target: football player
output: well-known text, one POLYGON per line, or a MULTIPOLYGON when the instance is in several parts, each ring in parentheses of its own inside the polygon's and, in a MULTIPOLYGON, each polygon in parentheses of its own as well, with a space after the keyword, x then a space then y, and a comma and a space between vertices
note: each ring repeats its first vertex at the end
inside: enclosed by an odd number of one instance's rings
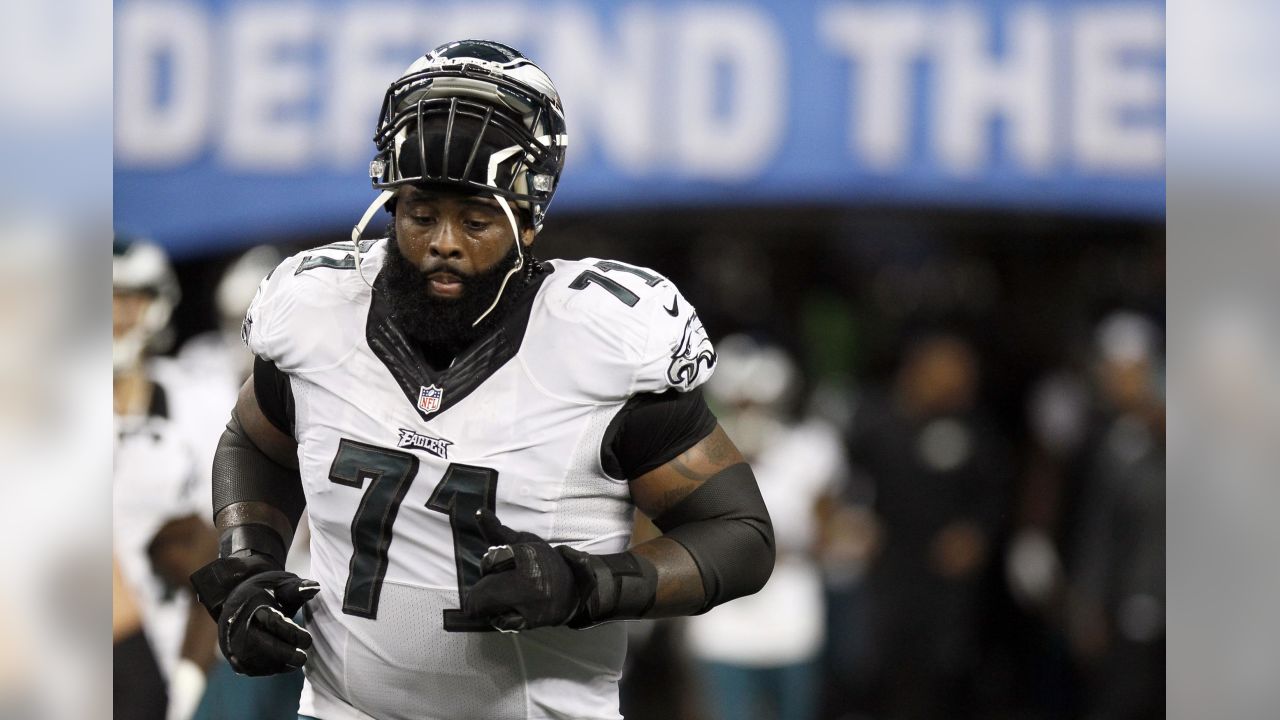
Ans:
POLYGON ((752 472, 711 414, 699 392, 717 358, 694 309, 668 279, 650 270, 608 260, 537 261, 533 246, 563 169, 567 137, 561 101, 548 76, 518 52, 497 42, 464 41, 445 44, 416 61, 388 88, 380 115, 371 177, 380 194, 346 241, 287 258, 263 281, 244 321, 243 336, 257 359, 217 450, 213 495, 221 557, 192 576, 200 598, 217 622, 226 658, 243 674, 273 674, 306 665, 300 714, 325 720, 420 718, 618 718, 618 682, 626 650, 623 620, 699 613, 764 586, 774 564, 773 529, 752 472), (304 505, 311 518, 312 581, 283 571, 286 549, 304 505), (665 535, 628 549, 635 508, 652 518, 665 535), (384 204, 393 216, 388 238, 363 240, 363 228, 384 204), (292 621, 301 608, 306 629, 292 621))
POLYGON ((179 286, 163 250, 150 242, 117 237, 113 245, 113 390, 114 412, 113 491, 114 540, 123 578, 139 605, 146 634, 168 686, 170 720, 186 720, 192 716, 205 691, 206 675, 216 656, 215 632, 184 580, 216 554, 216 535, 202 516, 200 497, 208 493, 208 466, 200 459, 214 450, 205 438, 209 431, 200 409, 208 397, 171 365, 149 357, 167 328, 169 316, 179 297, 179 286))
POLYGON ((231 398, 252 370, 253 357, 244 346, 240 336, 242 322, 259 283, 282 259, 280 252, 273 246, 259 245, 245 252, 227 267, 218 281, 213 297, 217 315, 217 327, 194 336, 185 342, 177 353, 178 362, 190 373, 227 383, 231 398))
POLYGON ((824 527, 820 515, 848 472, 839 431, 822 419, 791 411, 803 381, 799 367, 781 347, 733 334, 718 343, 723 367, 706 385, 707 395, 720 412, 721 423, 753 466, 774 526, 778 552, 775 570, 768 583, 757 594, 688 621, 685 634, 688 650, 698 662, 709 717, 737 720, 772 717, 800 720, 817 717, 821 695, 819 659, 827 632, 822 572, 815 553, 824 527))

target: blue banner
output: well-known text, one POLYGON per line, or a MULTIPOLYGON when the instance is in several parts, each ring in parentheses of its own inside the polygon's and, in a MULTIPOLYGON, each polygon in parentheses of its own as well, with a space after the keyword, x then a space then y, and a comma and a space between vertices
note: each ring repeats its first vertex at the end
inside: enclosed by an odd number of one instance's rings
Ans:
POLYGON ((386 86, 429 47, 460 37, 485 37, 517 46, 550 73, 563 95, 570 132, 569 163, 550 213, 599 208, 778 203, 899 204, 1045 210, 1159 219, 1164 211, 1164 7, 1148 0, 952 0, 887 0, 805 3, 760 0, 725 2, 364 2, 353 0, 193 1, 117 1, 115 29, 115 217, 117 229, 152 236, 179 254, 244 244, 264 236, 349 228, 373 196, 367 177, 374 120, 386 86))

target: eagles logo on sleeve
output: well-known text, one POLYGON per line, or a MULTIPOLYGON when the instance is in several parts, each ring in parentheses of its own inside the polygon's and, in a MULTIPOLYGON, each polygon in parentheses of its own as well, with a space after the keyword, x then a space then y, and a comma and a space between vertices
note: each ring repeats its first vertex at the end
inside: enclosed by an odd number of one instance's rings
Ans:
POLYGON ((673 351, 667 373, 668 380, 674 386, 684 390, 690 389, 696 385, 700 374, 704 368, 709 371, 714 367, 717 357, 712 345, 697 314, 693 311, 686 322, 680 341, 673 351))

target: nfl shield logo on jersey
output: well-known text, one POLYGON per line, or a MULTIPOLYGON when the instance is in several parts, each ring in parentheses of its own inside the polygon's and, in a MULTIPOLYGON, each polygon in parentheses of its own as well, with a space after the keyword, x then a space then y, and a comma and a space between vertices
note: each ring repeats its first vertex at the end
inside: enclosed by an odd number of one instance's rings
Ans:
POLYGON ((438 410, 440 406, 443 392, 443 389, 433 384, 430 386, 422 386, 420 392, 417 404, 418 408, 425 413, 432 413, 438 410))

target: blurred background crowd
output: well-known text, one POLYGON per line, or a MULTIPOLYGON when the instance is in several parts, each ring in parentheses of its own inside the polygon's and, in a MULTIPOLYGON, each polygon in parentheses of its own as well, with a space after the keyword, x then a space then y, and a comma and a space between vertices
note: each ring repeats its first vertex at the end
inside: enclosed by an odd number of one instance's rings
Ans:
MULTIPOLYGON (((780 560, 765 591, 690 619, 634 623, 621 710, 631 720, 874 718, 1152 718, 1165 716, 1165 283, 1163 147, 1163 4, 1141 1, 786 3, 635 2, 623 5, 488 3, 483 13, 466 3, 152 2, 116 2, 116 235, 113 260, 114 488, 117 647, 146 640, 155 667, 116 666, 116 682, 164 684, 149 709, 117 705, 117 717, 293 718, 300 678, 236 679, 216 656, 211 625, 182 580, 216 551, 208 516, 209 457, 252 358, 239 342, 240 321, 259 280, 287 253, 344 239, 371 193, 362 174, 381 91, 416 55, 453 36, 484 35, 525 50, 562 86, 572 143, 562 189, 534 248, 540 258, 606 257, 651 268, 671 278, 696 307, 721 356, 706 393, 722 424, 753 465, 776 527, 780 560)), ((305 576, 305 535, 289 560, 305 576)))

